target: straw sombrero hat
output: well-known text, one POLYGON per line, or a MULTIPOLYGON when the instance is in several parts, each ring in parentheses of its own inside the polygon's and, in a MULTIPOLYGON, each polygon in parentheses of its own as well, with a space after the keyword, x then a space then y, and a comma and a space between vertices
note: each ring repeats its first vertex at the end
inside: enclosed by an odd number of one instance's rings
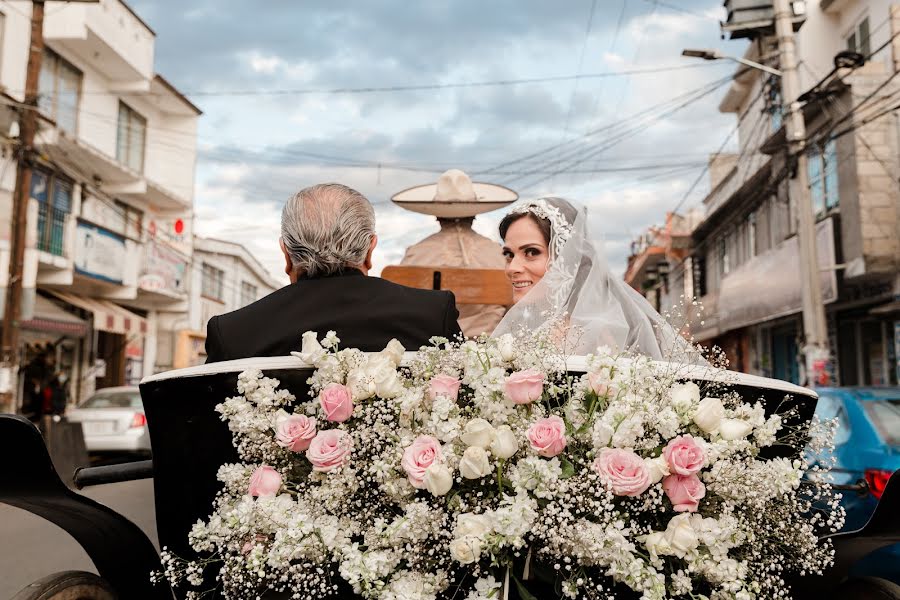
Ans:
POLYGON ((394 195, 391 200, 399 206, 415 212, 432 215, 441 218, 465 218, 504 207, 517 200, 518 194, 512 190, 500 185, 472 182, 469 176, 461 170, 451 169, 442 174, 435 184, 422 185, 407 189, 394 195))

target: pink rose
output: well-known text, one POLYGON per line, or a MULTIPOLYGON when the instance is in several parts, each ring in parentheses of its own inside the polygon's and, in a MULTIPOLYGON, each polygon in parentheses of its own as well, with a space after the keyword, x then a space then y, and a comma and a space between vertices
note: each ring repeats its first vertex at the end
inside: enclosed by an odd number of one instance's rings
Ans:
POLYGON ((352 415, 353 409, 352 393, 348 387, 337 383, 332 383, 325 387, 319 394, 319 402, 325 414, 326 421, 344 422, 352 415))
POLYGON ((253 472, 250 479, 248 493, 255 497, 270 497, 276 495, 282 484, 282 477, 275 469, 267 465, 262 465, 253 472))
POLYGON ((543 392, 544 374, 536 370, 530 369, 513 373, 505 379, 505 392, 507 397, 515 404, 528 404, 541 398, 543 392))
POLYGON ((651 475, 643 459, 633 452, 628 450, 620 449, 603 448, 591 467, 610 485, 614 495, 636 497, 646 491, 651 484, 651 475))
POLYGON ((532 448, 540 455, 549 458, 558 455, 566 447, 567 441, 565 435, 565 425, 562 419, 558 416, 552 416, 540 419, 530 426, 527 432, 527 436, 532 448))
POLYGON ((307 458, 313 466, 313 470, 319 472, 329 472, 341 466, 347 458, 352 448, 352 440, 346 432, 336 429, 318 431, 306 452, 307 458))
POLYGON ((405 449, 401 462, 403 468, 407 474, 410 482, 416 489, 423 489, 425 485, 425 472, 435 462, 443 462, 443 456, 439 442, 436 438, 426 435, 419 435, 410 446, 405 449))
POLYGON ((458 379, 452 376, 442 374, 434 377, 430 381, 428 394, 431 401, 440 396, 446 397, 454 401, 456 401, 461 383, 458 379))
POLYGON ((284 419, 276 426, 276 443, 280 446, 288 449, 294 452, 300 452, 306 450, 309 446, 316 433, 316 420, 305 415, 298 415, 294 414, 284 419))
POLYGON ((664 450, 663 455, 670 468, 673 473, 681 475, 692 475, 700 471, 704 465, 706 460, 706 454, 704 448, 690 435, 683 435, 670 440, 664 450))
POLYGON ((698 508, 699 504, 699 500, 705 496, 705 487, 696 474, 684 476, 684 475, 673 474, 663 478, 663 487, 665 492, 672 503, 675 511, 680 512, 695 512, 698 508))
POLYGON ((588 381, 590 389, 599 397, 614 396, 616 395, 616 389, 608 382, 606 377, 600 373, 595 372, 588 374, 588 381))

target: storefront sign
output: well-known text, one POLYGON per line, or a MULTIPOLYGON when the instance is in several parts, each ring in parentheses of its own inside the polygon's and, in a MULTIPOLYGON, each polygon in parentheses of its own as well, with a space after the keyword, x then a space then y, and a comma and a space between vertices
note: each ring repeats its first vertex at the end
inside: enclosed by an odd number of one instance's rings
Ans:
POLYGON ((77 273, 93 277, 114 283, 121 284, 124 278, 126 245, 123 237, 105 229, 79 221, 76 228, 75 253, 74 265, 77 273))
POLYGON ((144 250, 144 260, 141 273, 138 279, 138 287, 143 290, 150 291, 164 291, 172 293, 184 293, 186 289, 186 281, 187 261, 180 254, 157 242, 151 240, 146 243, 144 250))

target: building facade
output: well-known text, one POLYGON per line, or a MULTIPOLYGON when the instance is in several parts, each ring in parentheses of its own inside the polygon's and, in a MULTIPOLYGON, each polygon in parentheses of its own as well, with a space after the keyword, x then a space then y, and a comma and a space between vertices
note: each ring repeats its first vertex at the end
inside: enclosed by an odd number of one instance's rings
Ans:
MULTIPOLYGON (((808 188, 816 217, 819 281, 826 308, 832 364, 828 383, 839 385, 897 384, 900 317, 900 121, 892 107, 900 98, 900 36, 900 9, 886 1, 808 1, 806 19, 796 36, 804 95, 803 109, 807 127, 808 188), (846 49, 869 57, 863 66, 835 68, 834 57, 846 49)), ((683 259, 666 260, 665 294, 700 298, 700 307, 690 307, 691 332, 697 341, 722 348, 734 369, 811 385, 803 373, 800 262, 796 231, 798 190, 794 164, 788 160, 779 79, 761 71, 740 69, 718 109, 738 118, 739 152, 710 157, 710 191, 703 203, 703 217, 690 231, 690 250, 683 259)), ((773 38, 761 35, 749 45, 744 58, 779 67, 773 38)), ((638 289, 654 287, 642 275, 631 282, 638 289)), ((631 261, 640 261, 641 251, 631 261)))
MULTIPOLYGON (((273 292, 282 286, 248 250, 239 244, 223 240, 196 236, 193 241, 193 268, 191 274, 189 313, 185 316, 187 327, 181 326, 177 334, 172 336, 172 368, 180 368, 201 364, 206 361, 205 346, 207 323, 211 317, 241 308, 273 292)), ((298 341, 303 333, 298 332, 298 341)))
MULTIPOLYGON (((197 127, 200 110, 154 70, 155 32, 121 0, 101 0, 97 3, 47 2, 44 23, 44 49, 39 86, 39 122, 29 204, 22 324, 21 385, 40 374, 65 373, 70 383, 70 399, 77 401, 101 387, 135 383, 166 364, 159 343, 189 310, 189 288, 192 266, 193 198, 197 127)), ((8 269, 11 206, 16 167, 14 154, 17 116, 23 102, 30 30, 31 2, 10 1, 0 5, 0 82, 5 90, 0 101, 0 130, 4 140, 0 172, 0 283, 5 289, 8 269)))

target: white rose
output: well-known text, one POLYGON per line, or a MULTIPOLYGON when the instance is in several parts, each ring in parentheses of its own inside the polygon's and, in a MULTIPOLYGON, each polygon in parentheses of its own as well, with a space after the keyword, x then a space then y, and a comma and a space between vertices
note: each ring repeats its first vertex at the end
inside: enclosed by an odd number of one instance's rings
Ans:
POLYGON ((673 385, 670 389, 670 399, 673 406, 680 411, 684 411, 700 402, 700 390, 696 383, 690 382, 673 385))
POLYGON ((434 496, 442 496, 448 493, 452 487, 453 481, 453 476, 447 467, 443 464, 435 462, 426 469, 424 477, 425 488, 434 496))
POLYGON ((291 354, 299 358, 306 363, 315 365, 326 353, 325 349, 321 346, 317 339, 317 334, 313 331, 307 331, 302 336, 301 352, 292 352, 291 354))
POLYGON ((454 535, 459 538, 472 536, 480 538, 487 534, 491 531, 491 523, 489 517, 483 514, 464 513, 458 515, 454 531, 454 535))
POLYGON ((393 359, 390 355, 382 353, 375 353, 368 356, 365 367, 365 371, 371 376, 373 376, 380 371, 386 369, 396 369, 393 359))
POLYGON ((387 399, 394 398, 402 394, 404 390, 402 383, 394 367, 392 366, 385 366, 375 372, 373 377, 375 388, 375 392, 379 397, 387 399))
POLYGON ((613 428, 607 423, 599 420, 594 423, 592 431, 592 441, 595 449, 598 449, 609 446, 611 440, 614 433, 613 428))
POLYGON ((460 474, 467 479, 478 479, 491 473, 492 469, 486 451, 482 448, 478 446, 471 446, 465 450, 459 464, 460 474))
POLYGON ((498 349, 503 360, 507 362, 512 361, 516 356, 514 335, 508 333, 501 335, 498 341, 498 349))
POLYGON ((694 423, 703 431, 707 433, 711 433, 717 430, 725 414, 723 404, 719 398, 707 397, 700 401, 693 418, 694 423))
POLYGON ((451 557, 462 564, 470 564, 475 562, 480 558, 481 546, 481 542, 478 538, 471 536, 468 536, 452 541, 449 546, 451 557))
POLYGON ((752 425, 745 421, 738 419, 723 419, 719 426, 719 433, 723 440, 731 441, 741 439, 747 436, 752 430, 752 425))
POLYGON ((393 363, 395 367, 400 365, 405 351, 405 347, 400 342, 393 337, 381 353, 383 355, 389 358, 393 363))
POLYGON ((481 418, 476 418, 469 421, 466 425, 463 433, 459 438, 468 446, 477 446, 486 449, 490 447, 496 435, 495 429, 489 422, 481 418))
POLYGON ((646 466, 647 466, 650 476, 651 485, 655 484, 662 480, 666 476, 670 474, 670 472, 668 464, 663 455, 652 459, 646 458, 644 460, 646 466))
POLYGON ((515 435, 512 431, 509 426, 504 425, 499 427, 495 430, 496 435, 490 447, 491 453, 496 457, 500 459, 507 459, 513 456, 518 450, 519 446, 515 435))
POLYGON ((690 551, 696 549, 699 545, 698 535, 692 526, 690 513, 683 513, 672 518, 669 522, 664 534, 664 540, 671 550, 672 555, 682 558, 690 551))
POLYGON ((354 402, 367 399, 375 395, 376 391, 376 387, 374 379, 361 369, 357 369, 350 372, 347 377, 347 386, 351 391, 354 402))
POLYGON ((655 559, 660 555, 664 555, 671 554, 671 548, 665 538, 665 534, 662 532, 654 532, 643 537, 643 541, 646 548, 651 553, 651 558, 655 559))

